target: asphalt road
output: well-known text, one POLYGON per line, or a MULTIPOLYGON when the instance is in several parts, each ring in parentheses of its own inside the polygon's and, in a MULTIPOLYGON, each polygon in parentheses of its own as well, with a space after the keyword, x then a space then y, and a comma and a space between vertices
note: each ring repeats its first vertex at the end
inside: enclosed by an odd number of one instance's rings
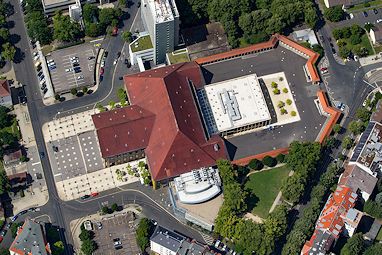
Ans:
MULTIPOLYGON (((28 101, 28 108, 36 139, 38 150, 46 152, 46 149, 41 126, 47 121, 51 120, 60 112, 82 111, 85 107, 91 107, 98 102, 105 104, 116 98, 116 91, 120 82, 118 78, 129 72, 123 64, 122 60, 114 67, 113 62, 116 57, 118 52, 122 51, 124 43, 120 36, 112 37, 105 39, 102 46, 110 53, 106 61, 104 78, 97 91, 90 95, 50 106, 45 106, 42 101, 31 55, 29 41, 25 28, 22 13, 19 5, 14 3, 15 13, 8 19, 15 24, 10 33, 18 35, 20 40, 15 44, 18 49, 17 55, 18 61, 13 64, 17 79, 20 82, 24 85, 28 101)), ((20 217, 19 221, 26 217, 35 217, 39 215, 45 214, 49 215, 53 224, 60 227, 60 234, 62 239, 65 240, 69 248, 73 238, 70 232, 69 223, 74 219, 86 216, 97 212, 100 208, 100 204, 107 200, 109 204, 116 203, 137 203, 143 207, 143 212, 146 216, 157 220, 159 224, 163 225, 171 229, 175 229, 202 242, 202 237, 196 232, 191 230, 172 217, 169 213, 159 206, 151 199, 136 191, 123 191, 115 189, 105 193, 102 193, 102 197, 81 203, 77 201, 64 202, 58 197, 52 172, 48 158, 44 157, 41 161, 50 197, 48 203, 42 207, 40 212, 29 213, 20 217)), ((129 8, 130 18, 124 21, 124 27, 120 29, 120 33, 125 29, 130 29, 138 10, 137 5, 135 4, 129 8)), ((11 241, 10 234, 8 234, 1 245, 5 247, 10 245, 11 241)), ((72 249, 66 249, 66 254, 72 254, 72 249)))

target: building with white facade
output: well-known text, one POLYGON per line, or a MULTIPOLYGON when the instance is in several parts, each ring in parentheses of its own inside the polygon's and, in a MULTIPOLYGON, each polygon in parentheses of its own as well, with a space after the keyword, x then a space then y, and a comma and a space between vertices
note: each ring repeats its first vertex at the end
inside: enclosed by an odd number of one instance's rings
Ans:
POLYGON ((72 5, 69 6, 69 15, 72 21, 77 22, 81 22, 82 20, 82 9, 81 5, 80 0, 76 0, 76 3, 72 5))
POLYGON ((133 65, 138 64, 139 67, 141 72, 145 70, 143 63, 146 61, 153 61, 155 57, 155 52, 150 36, 147 32, 143 32, 138 35, 138 36, 133 42, 129 44, 129 53, 132 66, 133 65))
POLYGON ((146 30, 149 32, 152 43, 154 47, 154 64, 160 64, 165 63, 166 59, 166 53, 172 52, 178 44, 179 38, 179 27, 180 23, 179 14, 174 0, 142 0, 141 9, 141 16, 146 30))
POLYGON ((259 82, 256 74, 249 75, 240 77, 233 79, 207 85, 202 89, 198 90, 198 97, 207 127, 210 134, 214 134, 219 133, 223 136, 250 130, 270 124, 271 120, 271 116, 259 82))
POLYGON ((218 195, 221 191, 221 181, 218 172, 218 170, 211 167, 205 168, 182 174, 174 179, 174 182, 178 197, 181 202, 187 204, 193 204, 202 203, 211 199, 218 195))
POLYGON ((13 105, 8 81, 6 80, 0 80, 0 105, 7 107, 11 107, 13 105))
MULTIPOLYGON (((47 0, 42 0, 42 3, 44 11, 45 14, 52 15, 57 11, 65 11, 69 9, 69 6, 76 4, 77 0, 47 0)), ((82 3, 90 3, 101 2, 101 0, 78 0, 79 1, 82 3)))

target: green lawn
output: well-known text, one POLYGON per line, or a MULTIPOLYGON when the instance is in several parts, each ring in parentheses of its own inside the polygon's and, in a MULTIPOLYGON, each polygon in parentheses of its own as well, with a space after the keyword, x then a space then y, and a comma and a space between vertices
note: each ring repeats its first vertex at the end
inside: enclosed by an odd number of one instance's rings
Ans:
POLYGON ((373 55, 374 53, 373 49, 366 33, 364 33, 361 38, 361 42, 359 44, 353 45, 350 40, 350 38, 343 38, 339 40, 346 42, 346 46, 345 47, 350 51, 354 53, 352 54, 356 54, 354 50, 356 48, 360 46, 367 49, 368 53, 368 55, 373 55))
POLYGON ((5 127, 2 129, 0 131, 6 131, 16 136, 18 140, 21 139, 21 135, 18 127, 17 119, 15 118, 13 118, 12 123, 10 126, 6 127, 5 127))
POLYGON ((175 51, 171 53, 168 53, 168 56, 171 63, 172 64, 180 63, 185 62, 189 62, 190 60, 188 55, 187 50, 183 49, 181 50, 175 51))
POLYGON ((378 242, 382 241, 382 227, 379 231, 379 232, 376 238, 376 241, 380 241, 378 242))
POLYGON ((252 213, 257 215, 265 219, 280 189, 283 180, 286 179, 290 171, 286 166, 282 166, 274 169, 264 171, 257 173, 251 174, 248 178, 245 184, 245 189, 249 191, 253 196, 250 203, 250 207, 253 207, 252 213))
POLYGON ((139 38, 136 42, 131 45, 131 50, 134 52, 136 52, 153 48, 153 46, 149 35, 147 35, 139 38))

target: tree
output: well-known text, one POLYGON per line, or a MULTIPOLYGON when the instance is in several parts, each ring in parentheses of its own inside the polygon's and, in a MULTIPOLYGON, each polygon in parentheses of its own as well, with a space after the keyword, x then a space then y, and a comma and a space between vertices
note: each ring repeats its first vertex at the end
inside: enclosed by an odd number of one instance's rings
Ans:
POLYGON ((336 134, 340 132, 342 128, 340 124, 335 124, 333 127, 333 132, 336 134))
POLYGON ((248 167, 254 170, 261 170, 263 168, 263 164, 260 160, 256 159, 253 159, 249 162, 248 167))
POLYGON ((292 100, 291 99, 287 99, 286 102, 287 105, 291 105, 292 104, 292 100))
POLYGON ((79 39, 81 35, 81 28, 80 24, 72 21, 69 16, 65 15, 64 14, 63 16, 61 12, 58 12, 53 18, 54 38, 57 40, 66 42, 70 42, 75 41, 79 39))
POLYGON ((136 231, 136 237, 137 243, 143 253, 145 250, 149 245, 149 240, 152 230, 153 227, 151 222, 146 218, 142 218, 139 223, 138 227, 136 231))
POLYGON ((356 112, 356 117, 360 119, 360 120, 364 122, 368 122, 370 118, 371 114, 371 113, 367 108, 363 107, 359 108, 358 108, 356 112))
POLYGON ((116 203, 113 203, 111 207, 111 209, 113 212, 118 211, 119 207, 116 203))
POLYGON ((85 28, 85 35, 92 37, 96 37, 103 33, 102 30, 102 28, 96 23, 86 23, 85 28))
POLYGON ((382 192, 381 192, 377 194, 375 198, 375 202, 381 205, 382 205, 382 192))
POLYGON ((12 238, 15 238, 17 234, 17 232, 19 228, 20 227, 25 223, 23 222, 19 222, 17 223, 12 223, 11 228, 12 238))
POLYGON ((119 0, 118 3, 119 1, 119 5, 123 6, 121 7, 126 7, 128 1, 126 0, 119 0))
POLYGON ((322 46, 318 44, 313 44, 311 48, 316 52, 319 54, 321 55, 319 56, 324 56, 324 50, 322 46))
POLYGON ((110 101, 109 103, 110 109, 114 109, 115 107, 115 103, 116 105, 115 101, 110 101))
POLYGON ((8 29, 4 28, 0 28, 0 34, 1 42, 3 43, 7 41, 8 41, 10 34, 8 29))
POLYGON ((102 213, 104 214, 108 214, 110 211, 108 207, 107 206, 103 206, 101 209, 102 213))
POLYGON ((296 111, 291 111, 291 116, 293 116, 293 117, 297 115, 296 111))
POLYGON ((334 29, 332 32, 332 34, 335 40, 339 40, 339 39, 343 38, 343 30, 340 28, 336 28, 338 29, 334 29))
POLYGON ((277 160, 276 160, 272 157, 267 155, 267 156, 264 157, 262 161, 263 164, 269 167, 273 167, 277 164, 277 160))
POLYGON ((9 180, 5 171, 4 170, 0 170, 0 195, 4 194, 4 193, 8 192, 8 191, 10 187, 9 180))
POLYGON ((272 82, 271 85, 272 88, 277 88, 278 86, 279 85, 275 82, 272 82))
POLYGON ((348 126, 348 129, 355 135, 357 135, 363 132, 365 127, 363 122, 358 121, 351 121, 348 126))
POLYGON ((1 129, 10 125, 11 124, 10 121, 11 119, 9 115, 8 116, 9 109, 4 106, 0 105, 0 129, 1 129))
POLYGON ((347 136, 347 137, 344 138, 342 142, 342 147, 345 149, 349 149, 353 146, 353 142, 354 142, 352 138, 351 140, 351 138, 347 136))
POLYGON ((8 42, 7 42, 2 45, 2 49, 1 56, 5 59, 9 61, 12 61, 14 59, 16 52, 16 48, 8 42))
POLYGON ((373 27, 374 29, 374 25, 371 23, 366 23, 368 24, 365 24, 364 28, 368 33, 373 27))
POLYGON ((92 255, 94 251, 98 250, 97 249, 97 245, 95 241, 90 239, 85 239, 87 240, 82 241, 81 247, 81 251, 86 255, 92 255))
POLYGON ((121 35, 123 40, 129 43, 133 42, 132 41, 132 33, 129 31, 124 31, 121 35))
POLYGON ((1 144, 6 145, 11 145, 18 141, 17 137, 15 137, 15 135, 7 131, 0 131, 0 138, 1 144))
POLYGON ((88 91, 88 88, 87 87, 84 87, 83 86, 82 91, 85 95, 88 91))
POLYGON ((370 215, 378 219, 382 219, 382 205, 370 200, 368 200, 367 202, 366 200, 364 207, 364 211, 370 215))
POLYGON ((361 37, 358 35, 351 35, 350 40, 351 44, 354 45, 361 43, 361 37))
POLYGON ((52 254, 54 255, 58 255, 63 254, 64 250, 64 245, 62 241, 58 241, 53 244, 52 254))
POLYGON ((382 243, 376 243, 371 246, 367 248, 363 254, 364 255, 380 255, 380 254, 382 250, 382 243))
POLYGON ((343 255, 361 255, 364 249, 365 245, 362 235, 363 237, 362 233, 355 233, 351 238, 347 240, 347 242, 343 247, 341 250, 340 254, 343 255))
POLYGON ((280 108, 281 108, 285 106, 285 103, 283 101, 279 101, 277 105, 279 109, 280 108))
POLYGON ((284 88, 282 89, 283 93, 288 93, 288 89, 286 88, 284 88))
POLYGON ((305 189, 305 179, 301 177, 301 175, 297 173, 292 174, 294 175, 288 177, 283 183, 281 190, 284 198, 289 201, 289 202, 294 204, 298 202, 305 189))
POLYGON ((99 9, 94 5, 87 3, 83 5, 83 17, 84 21, 90 23, 94 22, 94 19, 98 20, 98 15, 99 9))
MULTIPOLYGON (((48 23, 47 19, 44 14, 42 10, 38 10, 40 11, 32 11, 27 13, 26 20, 27 27, 28 31, 28 35, 33 39, 38 41, 43 45, 49 44, 52 40, 52 30, 48 23)), ((41 5, 41 1, 39 1, 40 3, 41 5)))
POLYGON ((0 249, 0 255, 10 255, 10 254, 9 250, 2 247, 0 249))
POLYGON ((72 88, 70 91, 72 95, 77 95, 78 92, 76 88, 72 88))
POLYGON ((344 11, 343 11, 341 6, 337 6, 333 7, 325 9, 324 13, 324 17, 328 20, 332 22, 336 22, 340 21, 344 19, 345 15, 344 11))
POLYGON ((339 53, 340 57, 345 58, 347 58, 349 56, 350 52, 350 51, 347 47, 343 46, 341 47, 339 47, 339 53))
POLYGON ((60 100, 61 96, 59 94, 55 94, 55 100, 60 100))
POLYGON ((281 206, 277 206, 275 210, 268 216, 264 224, 265 231, 265 235, 266 235, 270 238, 278 240, 282 235, 283 236, 287 228, 287 214, 288 210, 286 206, 284 205, 279 205, 281 206))
POLYGON ((278 88, 274 88, 276 89, 273 89, 273 93, 276 95, 280 94, 280 90, 278 88))
POLYGON ((277 162, 279 163, 283 163, 285 159, 285 155, 283 154, 278 154, 276 157, 277 162))
POLYGON ((94 237, 94 232, 84 229, 83 229, 79 235, 79 237, 81 241, 90 240, 94 237))

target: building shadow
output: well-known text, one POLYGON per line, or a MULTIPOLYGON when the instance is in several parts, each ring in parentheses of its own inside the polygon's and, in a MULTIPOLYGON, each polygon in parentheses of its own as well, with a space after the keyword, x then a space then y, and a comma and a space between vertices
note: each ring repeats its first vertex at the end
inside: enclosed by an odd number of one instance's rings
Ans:
POLYGON ((211 84, 213 77, 213 72, 212 74, 209 70, 205 69, 202 65, 200 68, 201 68, 202 74, 206 85, 211 84))
POLYGON ((237 147, 230 142, 228 140, 224 139, 226 149, 228 154, 229 160, 233 160, 237 150, 237 147))

